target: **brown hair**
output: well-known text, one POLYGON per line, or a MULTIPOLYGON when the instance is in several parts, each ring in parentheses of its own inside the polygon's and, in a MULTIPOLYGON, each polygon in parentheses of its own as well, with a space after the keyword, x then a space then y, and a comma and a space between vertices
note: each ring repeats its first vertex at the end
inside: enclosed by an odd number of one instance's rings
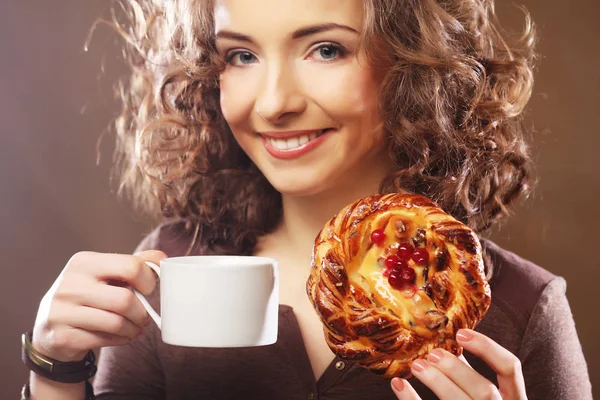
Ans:
MULTIPOLYGON (((402 189, 428 196, 446 211, 481 233, 508 212, 513 201, 529 191, 530 161, 520 116, 531 95, 534 31, 528 13, 524 32, 511 43, 497 21, 493 0, 365 0, 365 28, 361 39, 371 65, 387 68, 380 95, 381 113, 388 134, 395 171, 381 182, 380 193, 388 193, 402 189)), ((281 217, 281 196, 237 145, 220 111, 218 74, 223 65, 215 51, 212 1, 202 0, 138 0, 127 2, 129 21, 112 23, 126 40, 128 58, 132 71, 129 83, 119 85, 119 95, 123 102, 123 111, 116 123, 118 167, 122 191, 129 193, 138 208, 161 218, 181 218, 194 227, 202 245, 222 253, 251 254, 258 237, 270 231, 281 217)))

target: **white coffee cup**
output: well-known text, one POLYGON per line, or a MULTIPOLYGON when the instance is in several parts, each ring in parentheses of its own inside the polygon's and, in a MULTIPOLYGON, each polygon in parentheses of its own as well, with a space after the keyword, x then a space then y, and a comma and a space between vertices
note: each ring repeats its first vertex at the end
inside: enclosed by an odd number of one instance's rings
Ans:
POLYGON ((157 325, 161 330, 162 340, 168 344, 193 347, 245 347, 269 345, 277 341, 279 296, 278 285, 278 261, 270 258, 247 256, 189 256, 168 258, 161 260, 160 267, 150 262, 145 262, 160 278, 160 303, 162 317, 157 314, 141 293, 134 289, 135 293, 157 325))

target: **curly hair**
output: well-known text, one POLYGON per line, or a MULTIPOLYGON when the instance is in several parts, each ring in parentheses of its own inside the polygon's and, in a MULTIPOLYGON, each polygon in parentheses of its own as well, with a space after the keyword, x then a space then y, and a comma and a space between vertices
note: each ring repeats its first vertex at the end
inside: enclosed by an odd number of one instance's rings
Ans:
MULTIPOLYGON (((486 230, 502 217, 509 214, 509 206, 530 191, 531 160, 525 138, 521 114, 532 92, 535 31, 528 12, 524 31, 510 41, 497 20, 493 0, 364 0, 365 22, 360 44, 372 66, 385 69, 385 77, 380 89, 380 108, 395 170, 380 183, 381 194, 404 190, 430 197, 447 212, 479 232, 486 230)), ((112 24, 126 41, 125 51, 132 70, 129 81, 118 85, 118 94, 123 103, 123 111, 116 121, 119 192, 129 194, 137 208, 160 219, 183 219, 205 247, 224 253, 251 254, 259 237, 274 229, 282 214, 281 197, 237 144, 220 110, 219 73, 224 66, 216 53, 212 1, 200 0, 130 0, 125 7, 128 21, 120 21, 113 12, 112 24)))

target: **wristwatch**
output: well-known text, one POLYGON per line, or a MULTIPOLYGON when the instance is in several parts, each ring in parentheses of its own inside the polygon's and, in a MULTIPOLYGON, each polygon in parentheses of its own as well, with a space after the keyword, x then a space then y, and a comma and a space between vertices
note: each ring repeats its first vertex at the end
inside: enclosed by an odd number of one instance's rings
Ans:
MULTIPOLYGON (((95 363, 96 359, 94 352, 90 350, 83 360, 75 362, 62 362, 45 356, 34 349, 31 343, 32 335, 32 331, 23 334, 21 339, 22 355, 22 360, 27 367, 35 373, 47 379, 58 382, 65 383, 73 383, 86 382, 86 400, 94 399, 93 388, 88 379, 94 376, 97 370, 95 363)), ((29 390, 29 382, 23 388, 21 394, 21 399, 29 399, 30 395, 29 390)))

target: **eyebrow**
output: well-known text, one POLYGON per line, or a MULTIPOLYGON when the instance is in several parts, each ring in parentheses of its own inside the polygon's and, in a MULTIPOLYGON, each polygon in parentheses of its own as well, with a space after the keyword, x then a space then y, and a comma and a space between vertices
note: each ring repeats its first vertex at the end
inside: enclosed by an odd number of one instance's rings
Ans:
MULTIPOLYGON (((352 32, 358 34, 358 31, 348 26, 335 23, 326 23, 322 24, 314 25, 301 28, 293 32, 292 39, 294 40, 319 33, 337 29, 340 29, 352 32)), ((253 43, 253 39, 248 35, 226 30, 221 30, 216 34, 216 38, 226 38, 240 41, 253 43)))

